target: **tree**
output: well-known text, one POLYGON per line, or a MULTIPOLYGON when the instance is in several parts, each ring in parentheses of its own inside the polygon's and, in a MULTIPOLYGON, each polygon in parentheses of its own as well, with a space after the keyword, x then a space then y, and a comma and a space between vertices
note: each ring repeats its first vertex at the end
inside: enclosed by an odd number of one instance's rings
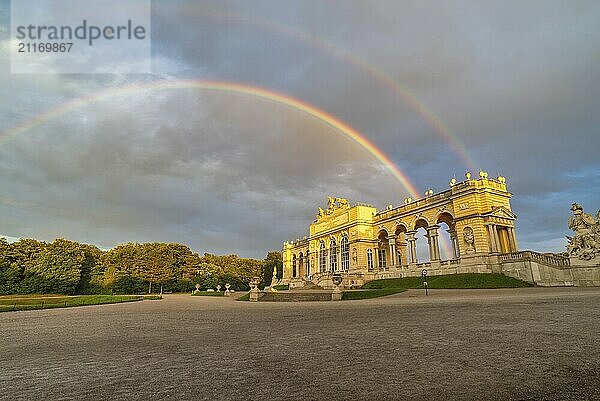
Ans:
POLYGON ((92 245, 84 244, 78 244, 82 259, 80 268, 81 274, 79 282, 76 289, 76 293, 81 294, 89 292, 97 292, 102 286, 102 278, 103 268, 100 262, 102 251, 98 248, 92 245))
POLYGON ((161 284, 161 294, 162 292, 162 284, 174 277, 175 263, 175 254, 169 245, 158 243, 141 244, 141 257, 136 261, 143 263, 136 270, 140 277, 149 282, 149 293, 152 292, 152 284, 161 284))
POLYGON ((6 283, 7 287, 5 293, 9 294, 18 293, 30 293, 39 292, 38 283, 39 279, 36 272, 36 265, 41 254, 46 248, 48 244, 32 239, 24 239, 17 242, 10 244, 8 259, 10 262, 10 268, 4 273, 10 278, 10 282, 6 283))
POLYGON ((11 294, 17 291, 17 289, 23 277, 23 270, 18 267, 13 261, 11 245, 7 242, 5 238, 0 238, 0 294, 11 294))
POLYGON ((35 292, 44 293, 57 293, 74 294, 81 278, 82 268, 89 256, 86 252, 86 247, 81 244, 63 239, 58 239, 46 246, 37 259, 29 273, 33 273, 32 280, 35 287, 35 292))
POLYGON ((263 264, 262 281, 262 286, 268 286, 271 284, 273 277, 273 271, 276 270, 279 278, 282 278, 283 270, 282 253, 278 251, 269 251, 266 256, 263 264))
POLYGON ((134 243, 121 244, 110 250, 102 253, 101 258, 102 272, 102 284, 105 288, 112 289, 120 293, 137 293, 138 292, 135 270, 139 264, 138 260, 140 257, 140 244, 134 243))

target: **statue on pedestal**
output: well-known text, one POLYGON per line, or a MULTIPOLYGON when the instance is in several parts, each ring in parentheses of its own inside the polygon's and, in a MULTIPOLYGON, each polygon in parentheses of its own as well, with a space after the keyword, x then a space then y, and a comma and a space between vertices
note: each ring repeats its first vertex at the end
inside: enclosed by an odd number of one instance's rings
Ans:
POLYGON ((277 266, 274 266, 272 277, 272 282, 271 280, 270 288, 273 289, 273 287, 279 285, 281 280, 277 278, 277 266))
POLYGON ((598 213, 598 220, 591 215, 584 212, 583 208, 578 203, 573 203, 571 209, 573 213, 569 220, 569 228, 576 233, 573 237, 566 236, 570 243, 567 246, 567 250, 570 257, 574 257, 578 259, 588 261, 600 256, 600 210, 598 213))

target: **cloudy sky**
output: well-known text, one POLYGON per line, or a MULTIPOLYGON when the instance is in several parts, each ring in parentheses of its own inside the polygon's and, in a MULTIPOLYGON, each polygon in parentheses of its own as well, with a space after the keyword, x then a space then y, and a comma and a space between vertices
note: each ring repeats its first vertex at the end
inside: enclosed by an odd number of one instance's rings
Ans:
POLYGON ((9 48, 10 2, 0 0, 0 234, 46 240, 63 237, 107 248, 126 241, 173 241, 187 244, 196 251, 263 257, 266 251, 280 249, 282 241, 304 236, 318 206, 325 206, 327 194, 376 205, 401 204, 408 191, 383 164, 331 126, 295 107, 238 92, 194 87, 152 89, 149 83, 185 80, 222 81, 262 88, 305 102, 356 129, 386 153, 419 189, 445 190, 451 177, 462 178, 467 169, 505 175, 512 194, 520 248, 542 251, 563 251, 570 204, 576 200, 595 215, 600 205, 600 1, 412 1, 362 0, 292 1, 222 0, 154 1, 152 5, 152 74, 11 74, 9 48), (73 100, 92 96, 92 101, 80 102, 24 130, 15 130, 43 113, 73 100))

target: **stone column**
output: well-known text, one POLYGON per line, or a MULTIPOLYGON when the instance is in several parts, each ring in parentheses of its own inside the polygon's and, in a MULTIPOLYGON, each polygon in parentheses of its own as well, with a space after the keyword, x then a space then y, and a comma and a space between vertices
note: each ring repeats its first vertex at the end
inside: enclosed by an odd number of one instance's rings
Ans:
POLYGON ((438 225, 434 225, 427 228, 427 236, 429 245, 430 253, 430 261, 436 261, 440 260, 440 254, 439 243, 438 239, 439 235, 438 230, 440 226, 438 225))
POLYGON ((491 225, 489 224, 485 224, 486 232, 487 232, 488 244, 488 249, 489 253, 493 253, 495 252, 494 245, 493 235, 491 231, 491 225))
POLYGON ((373 249, 373 269, 374 271, 379 269, 379 250, 378 246, 374 248, 373 249))
POLYGON ((518 250, 517 247, 516 238, 514 230, 514 227, 507 227, 508 232, 508 236, 509 242, 510 252, 515 252, 518 250))
POLYGON ((315 263, 315 269, 316 273, 321 273, 320 262, 320 247, 317 247, 317 249, 315 252, 315 258, 316 256, 315 263))
POLYGON ((500 253, 502 250, 501 244, 496 224, 492 224, 492 230, 494 237, 495 244, 497 252, 500 253))
POLYGON ((407 231, 406 234, 408 243, 409 253, 409 263, 414 263, 414 264, 418 263, 416 248, 416 231, 407 231))
POLYGON ((489 243, 489 252, 492 253, 497 253, 498 251, 497 241, 495 231, 495 225, 491 224, 486 224, 486 228, 488 233, 489 243))
POLYGON ((390 267, 396 267, 397 263, 396 262, 396 235, 392 235, 387 237, 389 245, 390 257, 390 267))
POLYGON ((447 230, 450 236, 450 239, 452 247, 452 258, 455 259, 459 258, 459 254, 458 245, 457 235, 455 230, 447 230))

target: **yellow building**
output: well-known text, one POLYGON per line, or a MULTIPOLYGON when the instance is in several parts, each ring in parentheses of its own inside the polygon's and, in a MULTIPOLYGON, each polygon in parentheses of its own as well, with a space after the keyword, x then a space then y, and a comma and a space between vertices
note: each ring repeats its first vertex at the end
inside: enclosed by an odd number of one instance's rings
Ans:
POLYGON ((417 200, 405 199, 403 205, 397 207, 389 206, 383 211, 366 204, 351 204, 344 198, 329 198, 326 210, 319 208, 316 220, 310 225, 308 237, 283 244, 283 261, 284 265, 282 283, 294 288, 303 287, 312 284, 327 288, 332 288, 331 275, 339 272, 343 278, 342 286, 346 288, 356 287, 374 279, 421 275, 422 269, 427 269, 430 275, 463 272, 491 272, 498 263, 498 255, 518 251, 514 227, 515 215, 511 212, 510 201, 512 194, 508 192, 504 177, 489 178, 486 172, 480 172, 478 179, 472 179, 468 173, 465 181, 458 183, 453 179, 448 190, 436 194, 427 190, 425 197, 417 200), (451 256, 443 261, 440 250, 440 228, 442 224, 448 232, 451 256), (427 241, 429 258, 422 261, 417 259, 417 240, 427 241), (424 238, 417 239, 416 232, 423 227, 426 233, 424 238))

